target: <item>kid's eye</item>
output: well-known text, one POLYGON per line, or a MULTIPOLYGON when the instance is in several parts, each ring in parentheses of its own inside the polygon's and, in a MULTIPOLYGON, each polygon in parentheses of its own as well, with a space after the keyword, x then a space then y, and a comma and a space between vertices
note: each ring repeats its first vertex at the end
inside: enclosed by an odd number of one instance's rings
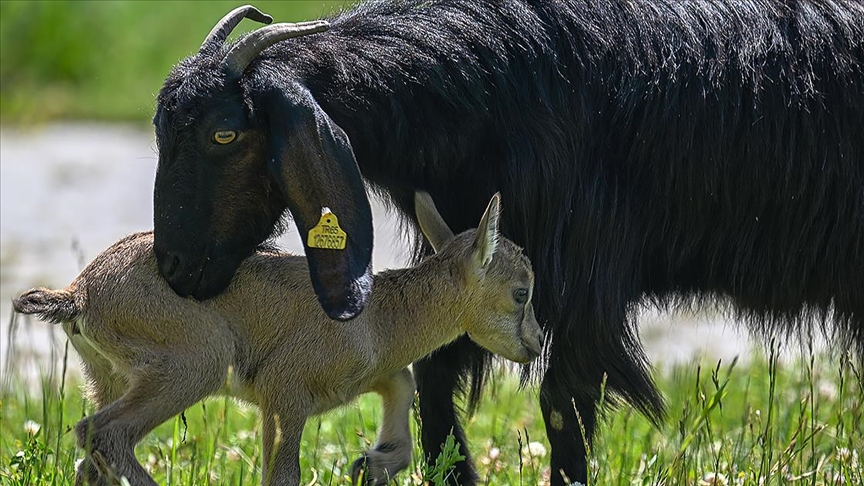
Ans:
POLYGON ((519 288, 521 289, 516 289, 513 293, 513 297, 514 301, 521 305, 523 305, 527 302, 528 298, 528 289, 524 288, 519 288))

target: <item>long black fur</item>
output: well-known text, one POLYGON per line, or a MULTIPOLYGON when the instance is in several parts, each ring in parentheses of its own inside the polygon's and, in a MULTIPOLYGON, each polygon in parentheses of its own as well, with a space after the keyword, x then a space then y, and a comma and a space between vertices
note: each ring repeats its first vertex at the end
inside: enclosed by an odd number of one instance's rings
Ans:
MULTIPOLYGON (((662 401, 651 382, 633 324, 633 308, 647 297, 664 302, 681 295, 729 296, 760 334, 779 328, 795 332, 813 323, 833 322, 836 335, 864 347, 864 85, 864 7, 855 2, 671 2, 515 2, 428 1, 369 3, 336 18, 331 33, 274 47, 263 56, 296 67, 323 108, 348 133, 364 176, 391 195, 408 216, 413 189, 429 190, 455 232, 470 227, 491 192, 503 192, 503 232, 525 247, 537 270, 536 306, 552 341, 546 393, 565 393, 585 408, 592 407, 604 372, 610 388, 654 418, 662 411, 662 401)), ((437 368, 472 369, 482 379, 482 360, 474 347, 426 363, 419 379, 424 400, 449 391, 437 368)))
MULTIPOLYGON (((541 403, 552 448, 553 485, 563 484, 559 470, 573 480, 585 480, 584 448, 572 407, 577 407, 590 437, 593 432, 600 383, 606 373, 610 390, 654 419, 662 415, 663 403, 648 374, 647 363, 635 331, 634 310, 644 302, 668 304, 679 297, 730 300, 756 333, 805 334, 815 324, 841 343, 864 351, 864 5, 854 0, 598 1, 594 0, 427 0, 366 3, 334 17, 329 32, 285 41, 263 52, 246 72, 245 90, 267 85, 272 72, 289 73, 305 85, 326 113, 347 133, 363 175, 410 219, 414 189, 428 190, 455 233, 473 226, 492 192, 503 193, 502 233, 524 247, 536 270, 535 309, 547 331, 550 353, 541 388, 541 403)), ((484 354, 465 340, 417 365, 425 452, 434 454, 451 428, 463 442, 451 395, 471 372, 475 397, 486 368, 484 354)), ((466 463, 459 468, 462 482, 471 482, 472 468, 466 463)))

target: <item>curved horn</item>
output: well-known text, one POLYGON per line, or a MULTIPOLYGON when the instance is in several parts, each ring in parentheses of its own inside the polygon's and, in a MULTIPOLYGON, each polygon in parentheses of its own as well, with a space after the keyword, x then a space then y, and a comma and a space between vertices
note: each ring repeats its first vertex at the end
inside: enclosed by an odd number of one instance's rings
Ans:
POLYGON ((222 62, 223 68, 229 76, 240 77, 248 65, 260 52, 278 42, 290 38, 326 31, 329 27, 329 22, 322 20, 295 23, 279 23, 260 28, 238 41, 230 50, 222 62))
POLYGON ((251 5, 244 5, 231 11, 222 18, 213 28, 207 36, 201 46, 198 52, 205 52, 217 48, 223 44, 228 36, 234 29, 245 17, 261 23, 270 24, 273 20, 271 16, 263 13, 251 5))

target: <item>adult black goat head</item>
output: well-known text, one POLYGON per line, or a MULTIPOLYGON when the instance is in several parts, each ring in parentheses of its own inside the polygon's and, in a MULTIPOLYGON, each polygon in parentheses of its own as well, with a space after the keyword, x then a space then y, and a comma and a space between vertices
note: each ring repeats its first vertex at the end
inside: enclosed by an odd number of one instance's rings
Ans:
POLYGON ((372 223, 370 206, 349 140, 300 83, 283 70, 259 66, 254 75, 246 69, 265 48, 289 38, 321 32, 329 28, 326 21, 268 25, 225 47, 225 38, 244 17, 268 24, 272 19, 249 5, 231 11, 213 28, 198 52, 175 65, 159 94, 154 122, 159 156, 154 192, 154 247, 161 273, 178 294, 206 300, 226 289, 240 262, 269 237, 287 208, 291 212, 306 247, 312 283, 322 306, 331 318, 345 320, 355 317, 363 308, 371 290, 372 223), (318 225, 327 207, 346 235, 310 248, 307 233, 318 225))

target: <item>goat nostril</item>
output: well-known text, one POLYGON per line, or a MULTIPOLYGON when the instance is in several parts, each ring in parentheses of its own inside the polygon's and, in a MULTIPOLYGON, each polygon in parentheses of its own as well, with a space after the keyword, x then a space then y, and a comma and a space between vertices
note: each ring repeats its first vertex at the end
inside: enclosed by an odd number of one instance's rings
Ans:
POLYGON ((181 260, 177 254, 173 252, 167 252, 160 266, 161 266, 162 273, 165 278, 169 278, 174 275, 176 271, 180 268, 181 264, 181 260))

